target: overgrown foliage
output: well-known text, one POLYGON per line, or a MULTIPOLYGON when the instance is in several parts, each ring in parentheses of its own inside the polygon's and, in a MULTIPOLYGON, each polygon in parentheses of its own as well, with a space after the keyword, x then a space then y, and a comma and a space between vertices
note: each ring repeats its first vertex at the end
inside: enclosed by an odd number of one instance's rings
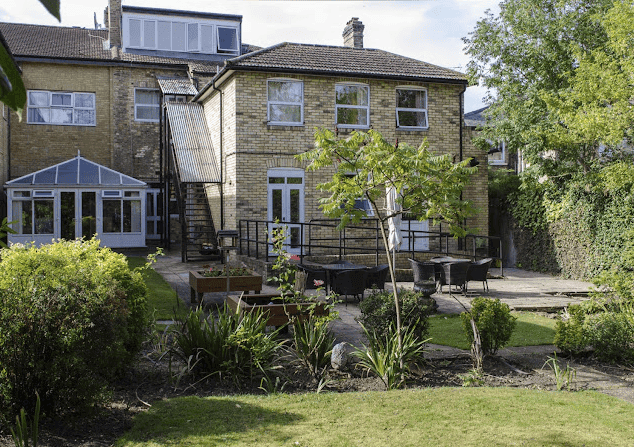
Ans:
MULTIPOLYGON (((362 315, 357 319, 368 331, 376 333, 378 337, 385 337, 391 329, 396 317, 396 307, 390 291, 381 291, 377 290, 372 292, 360 302, 359 307, 362 315)), ((428 318, 433 309, 431 303, 421 300, 422 296, 416 292, 400 289, 398 293, 400 307, 402 314, 402 325, 405 330, 410 330, 417 339, 422 340, 428 337, 429 330, 429 323, 428 318)))
POLYGON ((82 412, 105 397, 107 384, 129 362, 140 347, 148 323, 146 287, 139 272, 129 270, 125 256, 100 247, 98 240, 78 241, 62 241, 40 247, 15 245, 0 252, 0 341, 0 413, 6 417, 16 414, 23 406, 29 414, 33 412, 33 397, 37 391, 42 400, 42 411, 47 414, 62 415, 69 412, 82 412))
POLYGON ((461 314, 464 331, 470 342, 473 342, 474 332, 471 325, 471 320, 475 321, 480 337, 482 350, 484 355, 495 354, 499 348, 504 347, 509 341, 515 326, 517 318, 511 314, 509 306, 498 299, 494 299, 479 297, 472 300, 470 311, 461 314))
POLYGON ((217 318, 207 316, 202 308, 191 311, 186 318, 178 321, 175 331, 175 354, 185 362, 191 372, 201 377, 216 377, 221 380, 230 380, 237 386, 268 375, 274 370, 278 354, 284 342, 278 338, 278 331, 266 332, 267 316, 261 312, 252 312, 241 315, 225 306, 218 314, 217 318))
POLYGON ((303 367, 318 381, 322 378, 325 371, 330 365, 331 355, 335 337, 332 331, 328 326, 328 319, 313 317, 302 320, 304 321, 296 320, 293 323, 293 343, 292 348, 303 367))

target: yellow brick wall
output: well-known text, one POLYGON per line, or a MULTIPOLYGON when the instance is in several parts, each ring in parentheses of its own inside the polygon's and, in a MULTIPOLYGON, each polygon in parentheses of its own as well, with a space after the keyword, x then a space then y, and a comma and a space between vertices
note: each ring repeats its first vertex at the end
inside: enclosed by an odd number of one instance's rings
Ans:
MULTIPOLYGON (((239 219, 267 219, 267 170, 274 167, 303 168, 293 157, 314 147, 314 132, 317 126, 335 130, 335 83, 340 82, 361 82, 370 85, 370 125, 389 141, 419 145, 426 137, 433 152, 452 154, 458 161, 460 148, 460 96, 461 86, 430 83, 406 83, 394 81, 297 75, 281 76, 277 74, 236 72, 229 81, 222 85, 224 126, 223 137, 223 151, 225 158, 225 228, 236 228, 239 219), (267 79, 275 77, 302 79, 304 83, 304 126, 275 126, 267 124, 267 79), (424 86, 428 92, 429 129, 422 131, 397 130, 395 120, 396 86, 424 86)), ((464 197, 472 199, 481 209, 476 217, 468 221, 469 226, 476 226, 481 234, 487 231, 488 211, 486 189, 486 167, 481 159, 481 166, 464 193, 464 197)), ((305 208, 304 221, 324 217, 318 206, 318 199, 324 195, 316 190, 316 186, 332 175, 332 170, 321 170, 315 173, 305 172, 305 208)), ((204 104, 217 151, 218 132, 217 128, 218 94, 214 93, 204 104)), ((463 157, 473 156, 477 151, 463 132, 463 157)), ((345 137, 346 131, 340 130, 339 135, 345 137)))

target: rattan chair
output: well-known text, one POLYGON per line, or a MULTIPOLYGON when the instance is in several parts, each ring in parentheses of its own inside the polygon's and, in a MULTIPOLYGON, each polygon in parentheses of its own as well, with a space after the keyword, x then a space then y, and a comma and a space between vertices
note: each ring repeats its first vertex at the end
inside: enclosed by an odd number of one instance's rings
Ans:
MULTIPOLYGON (((488 275, 488 271, 493 260, 492 258, 486 258, 475 262, 472 262, 467 272, 467 276, 466 280, 468 285, 468 281, 481 281, 483 284, 483 291, 489 292, 487 277, 488 275)), ((465 289, 467 286, 465 284, 465 289)))
POLYGON ((325 285, 327 280, 327 272, 323 269, 319 268, 318 266, 299 264, 298 268, 303 271, 307 274, 306 285, 306 289, 315 289, 320 286, 315 285, 315 281, 322 281, 322 284, 325 285))
POLYGON ((366 281, 366 289, 378 289, 385 290, 385 284, 388 272, 389 272, 389 266, 386 264, 374 267, 370 267, 366 269, 368 275, 366 281))
MULTIPOLYGON (((462 293, 466 294, 467 273, 470 266, 471 266, 471 262, 467 261, 468 262, 453 262, 442 264, 445 276, 445 280, 449 288, 449 292, 451 295, 451 285, 455 286, 461 289, 462 293)), ((442 293, 442 284, 440 290, 442 293)))
POLYGON ((331 271, 331 290, 340 296, 346 296, 346 307, 347 305, 347 298, 350 294, 360 301, 363 297, 366 285, 368 274, 367 270, 363 269, 355 269, 351 270, 331 271))

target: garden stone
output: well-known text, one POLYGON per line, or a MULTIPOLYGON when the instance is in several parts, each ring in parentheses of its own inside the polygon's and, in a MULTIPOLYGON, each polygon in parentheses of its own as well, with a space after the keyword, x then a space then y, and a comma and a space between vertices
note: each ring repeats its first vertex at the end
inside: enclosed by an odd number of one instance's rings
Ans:
POLYGON ((348 356, 345 347, 346 343, 342 342, 335 345, 332 350, 331 359, 331 365, 335 370, 339 370, 343 369, 346 365, 348 361, 348 356))

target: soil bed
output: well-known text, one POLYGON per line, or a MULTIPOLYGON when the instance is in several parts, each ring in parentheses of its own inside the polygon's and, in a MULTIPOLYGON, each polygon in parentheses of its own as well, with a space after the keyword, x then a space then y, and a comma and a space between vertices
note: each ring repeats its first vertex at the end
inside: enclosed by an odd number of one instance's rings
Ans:
MULTIPOLYGON (((45 447, 92 447, 111 446, 132 424, 134 414, 147 410, 152 403, 164 399, 189 395, 204 396, 225 395, 241 393, 263 393, 258 383, 238 389, 226 382, 211 381, 197 382, 192 378, 184 377, 177 386, 170 385, 167 361, 157 361, 149 351, 141 355, 132 369, 115 385, 111 402, 107 407, 98 409, 94 415, 77 420, 74 424, 60 423, 48 419, 42 420, 39 446, 45 447)), ((515 356, 510 360, 499 357, 486 358, 484 364, 484 386, 502 386, 548 390, 556 390, 554 378, 547 367, 540 371, 548 356, 528 354, 515 356)), ((471 370, 471 361, 468 355, 459 355, 448 358, 428 360, 414 371, 412 379, 408 381, 406 388, 412 389, 428 387, 458 387, 463 385, 462 377, 471 370)), ((360 369, 351 366, 342 371, 331 370, 328 374, 330 380, 326 390, 336 392, 383 391, 385 385, 377 378, 368 376, 360 369)), ((281 384, 285 383, 284 392, 310 392, 316 390, 317 385, 313 379, 292 367, 288 367, 281 374, 281 384)), ((634 374, 630 370, 602 364, 590 358, 575 360, 575 364, 584 364, 625 380, 634 380, 634 374)), ((0 447, 14 446, 9 436, 0 436, 0 447)))

